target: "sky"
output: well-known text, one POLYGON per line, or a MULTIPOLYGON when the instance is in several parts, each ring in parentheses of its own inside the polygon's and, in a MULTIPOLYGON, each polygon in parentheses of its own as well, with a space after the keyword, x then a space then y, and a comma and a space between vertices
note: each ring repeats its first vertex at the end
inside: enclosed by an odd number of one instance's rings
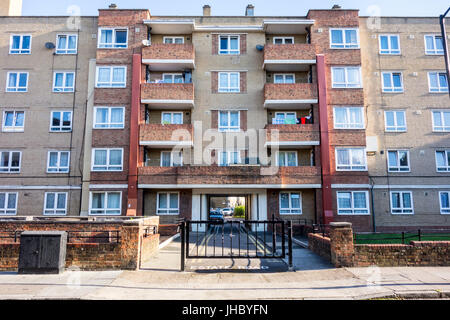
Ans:
POLYGON ((56 15, 70 15, 79 11, 79 15, 86 16, 98 15, 98 8, 108 8, 109 4, 114 3, 120 8, 125 9, 137 8, 142 9, 149 9, 152 15, 202 15, 202 8, 204 4, 210 4, 212 14, 217 16, 244 15, 247 4, 253 4, 255 8, 255 16, 305 16, 309 9, 329 9, 335 4, 339 4, 344 9, 360 9, 360 16, 438 16, 444 13, 450 5, 450 0, 361 0, 316 0, 312 1, 296 0, 157 0, 38 0, 23 0, 23 8, 22 15, 26 16, 33 15, 49 16, 56 15))

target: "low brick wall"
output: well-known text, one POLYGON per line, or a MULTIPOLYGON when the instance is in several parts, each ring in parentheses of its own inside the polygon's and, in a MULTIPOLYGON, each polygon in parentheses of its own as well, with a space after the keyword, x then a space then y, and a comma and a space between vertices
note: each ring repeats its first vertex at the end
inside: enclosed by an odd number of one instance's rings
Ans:
POLYGON ((308 248, 312 251, 320 256, 329 260, 331 260, 330 239, 319 234, 309 233, 308 236, 308 248))
POLYGON ((159 232, 160 236, 171 236, 175 235, 178 231, 178 225, 176 224, 165 224, 163 225, 159 225, 159 232))
POLYGON ((159 246, 159 239, 160 235, 158 234, 152 234, 142 238, 141 247, 141 256, 140 263, 145 262, 149 260, 158 250, 159 246))

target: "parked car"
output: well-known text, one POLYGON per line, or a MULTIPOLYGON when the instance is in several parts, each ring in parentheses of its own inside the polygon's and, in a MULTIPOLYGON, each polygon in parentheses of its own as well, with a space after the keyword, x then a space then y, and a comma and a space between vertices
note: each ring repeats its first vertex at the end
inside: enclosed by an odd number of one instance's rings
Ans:
POLYGON ((224 217, 222 213, 216 210, 214 212, 210 212, 209 219, 210 220, 216 222, 224 222, 224 217))
POLYGON ((223 207, 222 212, 224 216, 229 216, 233 215, 233 209, 232 209, 228 207, 229 208, 224 208, 223 207))

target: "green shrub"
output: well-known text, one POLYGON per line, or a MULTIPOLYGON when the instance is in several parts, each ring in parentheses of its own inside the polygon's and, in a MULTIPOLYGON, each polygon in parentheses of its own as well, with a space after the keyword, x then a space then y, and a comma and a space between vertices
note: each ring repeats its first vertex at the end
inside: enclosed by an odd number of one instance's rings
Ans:
POLYGON ((234 208, 234 212, 233 216, 237 218, 245 218, 245 206, 238 206, 234 208))

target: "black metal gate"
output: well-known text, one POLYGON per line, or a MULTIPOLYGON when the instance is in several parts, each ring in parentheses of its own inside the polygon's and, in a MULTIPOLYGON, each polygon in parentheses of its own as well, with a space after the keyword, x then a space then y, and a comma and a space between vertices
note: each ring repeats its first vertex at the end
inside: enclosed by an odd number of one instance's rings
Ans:
POLYGON ((237 259, 262 259, 275 258, 284 259, 288 254, 289 262, 289 268, 292 269, 292 223, 279 220, 255 221, 252 220, 224 221, 205 220, 203 221, 197 221, 185 220, 180 223, 181 251, 181 271, 185 271, 185 259, 222 259, 226 258, 237 259), (288 252, 286 252, 286 240, 288 240, 288 252))

